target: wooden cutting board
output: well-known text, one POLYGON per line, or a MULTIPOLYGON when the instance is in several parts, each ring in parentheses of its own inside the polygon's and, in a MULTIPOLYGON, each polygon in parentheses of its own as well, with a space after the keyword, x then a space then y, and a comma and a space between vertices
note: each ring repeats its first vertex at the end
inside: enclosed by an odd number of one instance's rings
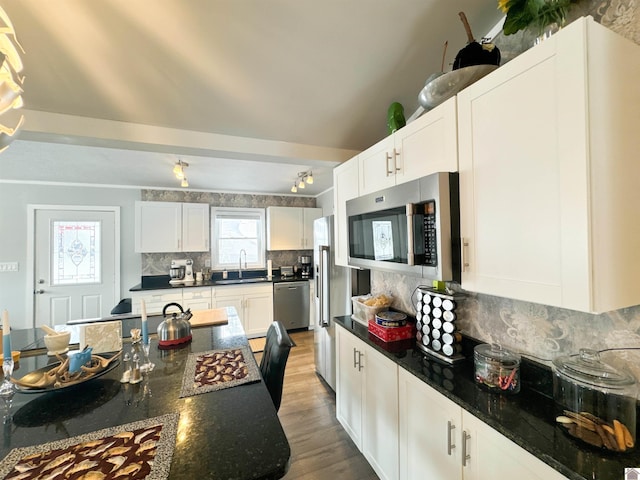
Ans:
POLYGON ((196 328, 201 327, 215 325, 223 325, 228 323, 227 313, 226 308, 219 308, 217 309, 201 310, 192 312, 192 317, 189 321, 192 328, 196 328))

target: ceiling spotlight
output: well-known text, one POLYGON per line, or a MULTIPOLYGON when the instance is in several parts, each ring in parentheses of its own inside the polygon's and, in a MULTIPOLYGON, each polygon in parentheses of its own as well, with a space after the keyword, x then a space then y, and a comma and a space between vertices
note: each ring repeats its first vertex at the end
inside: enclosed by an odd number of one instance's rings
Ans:
POLYGON ((189 185, 188 181, 186 177, 183 177, 181 181, 181 187, 189 187, 189 185))
POLYGON ((306 183, 312 185, 314 180, 313 177, 311 170, 306 178, 306 183))
POLYGON ((296 193, 297 191, 297 187, 295 183, 294 183, 292 187, 291 186, 291 191, 292 193, 296 193))

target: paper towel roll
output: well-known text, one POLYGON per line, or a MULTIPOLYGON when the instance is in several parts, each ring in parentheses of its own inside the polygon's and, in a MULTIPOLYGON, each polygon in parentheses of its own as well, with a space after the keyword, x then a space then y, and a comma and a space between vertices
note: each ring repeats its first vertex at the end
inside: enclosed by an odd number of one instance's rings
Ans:
POLYGON ((267 275, 268 277, 272 277, 272 260, 268 260, 267 263, 267 275))

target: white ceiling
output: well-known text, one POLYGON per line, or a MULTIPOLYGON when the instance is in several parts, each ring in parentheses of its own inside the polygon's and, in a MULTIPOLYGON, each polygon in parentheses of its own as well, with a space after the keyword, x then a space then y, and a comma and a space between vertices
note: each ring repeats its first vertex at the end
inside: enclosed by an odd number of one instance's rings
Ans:
POLYGON ((26 122, 20 138, 0 155, 0 180, 84 183, 169 188, 178 187, 170 168, 179 157, 190 164, 187 173, 192 189, 269 193, 288 193, 297 172, 313 168, 315 181, 304 193, 315 195, 331 187, 331 168, 386 136, 386 111, 393 100, 404 104, 407 119, 418 107, 417 96, 429 74, 440 70, 443 42, 448 41, 447 65, 467 40, 457 12, 464 10, 478 39, 496 25, 501 16, 494 0, 94 0, 3 0, 2 6, 13 21, 18 38, 24 48, 26 122))

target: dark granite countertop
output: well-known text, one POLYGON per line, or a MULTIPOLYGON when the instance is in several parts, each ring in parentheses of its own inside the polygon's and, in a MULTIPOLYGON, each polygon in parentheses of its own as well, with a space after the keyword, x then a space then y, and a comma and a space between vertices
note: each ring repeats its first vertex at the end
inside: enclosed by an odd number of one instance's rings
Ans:
POLYGON ((522 389, 518 394, 510 395, 488 392, 477 385, 474 380, 473 356, 469 353, 464 361, 451 365, 435 359, 416 348, 414 340, 386 343, 369 333, 366 327, 348 316, 334 318, 337 323, 457 404, 570 479, 581 480, 619 480, 624 478, 624 468, 640 466, 640 449, 636 448, 626 453, 608 453, 593 449, 568 437, 555 422, 557 411, 548 387, 551 376, 550 370, 531 372, 535 368, 523 364, 521 369, 522 389), (548 379, 528 378, 534 376, 539 377, 547 375, 548 379))
MULTIPOLYGON (((179 398, 185 361, 189 353, 249 345, 235 310, 230 308, 228 325, 192 329, 193 341, 185 347, 172 350, 159 350, 153 337, 150 357, 157 367, 139 385, 121 384, 122 364, 101 377, 63 391, 40 394, 15 394, 11 408, 12 418, 3 423, 2 459, 14 448, 23 447, 59 440, 106 428, 176 412, 180 414, 175 448, 171 464, 169 479, 277 479, 285 475, 290 457, 290 447, 264 382, 252 383, 184 398, 179 398)), ((18 378, 35 369, 43 367, 56 359, 43 355, 22 357, 14 376, 18 378)), ((132 326, 141 326, 139 317, 123 321, 123 331, 128 332, 132 326)), ((11 336, 15 346, 21 339, 16 330, 11 336)), ((150 321, 159 321, 162 317, 150 317, 150 321)), ((125 351, 131 345, 125 341, 125 351)))
MULTIPOLYGON (((129 289, 129 291, 138 291, 167 289, 177 289, 199 287, 219 287, 230 286, 223 284, 217 282, 223 280, 221 272, 216 272, 208 279, 198 282, 174 284, 169 283, 170 277, 166 275, 143 276, 140 283, 129 289)), ((239 285, 258 285, 264 283, 277 283, 284 282, 313 280, 313 276, 305 277, 298 275, 291 277, 284 277, 279 274, 279 271, 274 271, 274 274, 270 280, 252 283, 245 283, 239 285)), ((266 277, 266 270, 248 270, 243 272, 243 278, 248 279, 259 277, 266 277)), ((228 277, 229 280, 238 278, 238 272, 229 272, 228 277)))

